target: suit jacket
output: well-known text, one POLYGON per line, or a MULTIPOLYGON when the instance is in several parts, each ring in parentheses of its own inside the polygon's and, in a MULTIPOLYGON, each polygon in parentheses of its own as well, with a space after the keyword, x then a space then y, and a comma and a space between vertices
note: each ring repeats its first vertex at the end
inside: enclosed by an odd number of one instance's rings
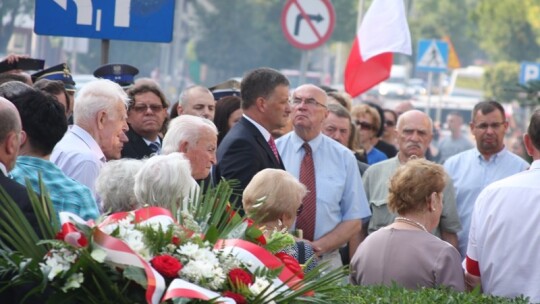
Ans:
MULTIPOLYGON (((126 134, 129 141, 125 143, 121 152, 122 158, 142 159, 146 157, 150 157, 153 152, 149 147, 144 140, 142 136, 139 135, 130 127, 128 132, 126 134)), ((160 139, 161 141, 161 136, 160 139)))
POLYGON ((266 168, 285 169, 280 156, 277 160, 269 145, 255 125, 250 122, 243 116, 239 121, 227 134, 220 144, 217 151, 217 164, 213 175, 215 184, 222 178, 229 180, 237 180, 241 183, 234 190, 232 201, 236 198, 236 206, 241 209, 242 203, 242 192, 255 174, 266 168))

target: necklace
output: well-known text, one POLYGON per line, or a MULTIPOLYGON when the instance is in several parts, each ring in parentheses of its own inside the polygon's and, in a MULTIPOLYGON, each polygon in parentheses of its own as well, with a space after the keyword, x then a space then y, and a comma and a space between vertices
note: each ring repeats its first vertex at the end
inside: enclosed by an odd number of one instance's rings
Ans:
POLYGON ((395 218, 396 223, 397 222, 402 222, 421 229, 422 230, 426 232, 428 232, 425 226, 422 224, 418 222, 405 217, 403 217, 399 216, 395 218))

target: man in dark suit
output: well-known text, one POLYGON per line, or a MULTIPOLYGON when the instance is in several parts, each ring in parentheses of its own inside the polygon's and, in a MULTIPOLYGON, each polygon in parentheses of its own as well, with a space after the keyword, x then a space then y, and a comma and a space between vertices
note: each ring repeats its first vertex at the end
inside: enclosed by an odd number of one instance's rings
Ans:
POLYGON ((231 180, 238 180, 241 184, 235 189, 236 201, 236 207, 240 208, 242 204, 241 198, 242 192, 255 174, 266 168, 284 169, 283 163, 278 153, 270 131, 286 126, 291 111, 289 103, 289 82, 287 78, 277 71, 269 68, 259 68, 248 73, 241 82, 241 90, 243 116, 240 120, 227 134, 218 148, 217 155, 218 164, 215 168, 214 177, 217 183, 220 178, 231 180))
MULTIPOLYGON (((26 188, 8 177, 8 172, 14 167, 21 143, 25 140, 25 134, 21 132, 22 128, 19 114, 16 108, 11 102, 0 96, 0 121, 2 122, 0 128, 0 185, 20 208, 23 213, 29 221, 33 228, 37 228, 37 220, 28 196, 26 188)), ((0 214, 0 218, 2 218, 3 214, 0 214)))
POLYGON ((130 127, 126 134, 129 140, 124 146, 122 150, 122 158, 130 158, 141 159, 160 152, 162 144, 162 139, 159 134, 163 127, 167 116, 167 110, 168 104, 164 95, 157 85, 149 81, 142 81, 135 84, 128 92, 131 101, 128 110, 128 123, 130 127))

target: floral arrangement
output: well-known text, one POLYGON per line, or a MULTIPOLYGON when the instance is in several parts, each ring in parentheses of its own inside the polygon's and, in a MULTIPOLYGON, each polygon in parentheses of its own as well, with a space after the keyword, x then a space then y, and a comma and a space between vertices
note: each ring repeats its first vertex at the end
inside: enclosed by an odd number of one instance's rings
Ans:
POLYGON ((102 303, 106 302, 127 303, 192 303, 205 302, 228 303, 246 303, 327 302, 329 293, 338 288, 337 282, 345 275, 343 270, 329 271, 322 265, 305 274, 301 265, 292 257, 281 250, 294 243, 294 239, 284 231, 274 231, 268 240, 252 222, 231 211, 227 203, 231 189, 225 181, 216 188, 209 190, 207 195, 193 197, 185 210, 171 210, 155 207, 147 207, 132 211, 112 214, 101 218, 95 222, 87 222, 73 214, 60 211, 60 219, 56 219, 52 205, 46 196, 38 197, 31 192, 33 206, 37 214, 42 237, 38 237, 15 204, 0 190, 0 215, 5 221, 1 224, 0 239, 5 241, 0 246, 0 287, 0 293, 19 286, 32 286, 25 299, 31 299, 31 295, 46 295, 49 303, 102 303))

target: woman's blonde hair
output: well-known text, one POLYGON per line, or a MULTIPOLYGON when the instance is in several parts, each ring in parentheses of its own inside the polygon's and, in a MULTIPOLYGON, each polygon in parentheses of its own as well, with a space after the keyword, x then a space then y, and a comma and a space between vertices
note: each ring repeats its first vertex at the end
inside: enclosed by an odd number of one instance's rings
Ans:
POLYGON ((275 169, 264 169, 255 175, 245 189, 243 193, 243 207, 247 215, 255 221, 259 223, 264 223, 277 220, 285 213, 294 216, 307 192, 307 188, 289 173, 283 170, 275 169))
POLYGON ((426 207, 426 203, 433 192, 439 193, 443 191, 447 178, 444 168, 440 165, 424 159, 412 159, 405 164, 400 166, 390 181, 388 200, 388 206, 391 211, 399 214, 403 214, 413 211, 423 211, 426 207))

